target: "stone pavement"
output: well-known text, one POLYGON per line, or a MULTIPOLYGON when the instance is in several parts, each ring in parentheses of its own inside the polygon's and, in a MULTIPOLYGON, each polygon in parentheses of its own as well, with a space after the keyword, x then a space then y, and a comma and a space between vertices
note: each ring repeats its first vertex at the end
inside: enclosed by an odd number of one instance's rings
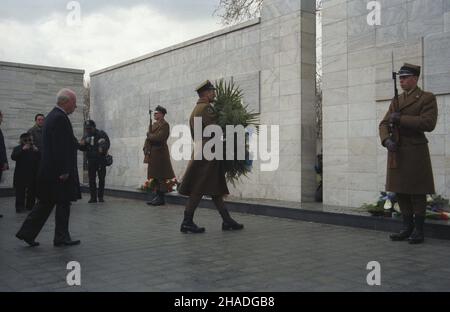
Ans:
POLYGON ((245 224, 245 229, 240 232, 221 232, 221 219, 215 210, 198 209, 196 219, 197 224, 206 227, 206 233, 198 235, 180 233, 179 228, 183 211, 182 206, 150 207, 141 201, 107 197, 104 204, 89 205, 86 198, 72 206, 71 223, 71 232, 74 239, 81 239, 82 245, 74 247, 54 248, 52 244, 54 225, 53 214, 38 239, 42 246, 32 249, 13 237, 26 215, 15 215, 13 198, 0 198, 0 213, 5 215, 0 221, 0 291, 215 291, 437 291, 450 291, 450 241, 428 239, 424 245, 412 246, 404 242, 393 243, 387 239, 388 233, 253 215, 233 214, 237 220, 245 224), (81 266, 81 287, 71 287, 66 284, 67 264, 71 261, 78 261, 81 266), (369 272, 366 268, 369 261, 378 261, 381 265, 381 286, 367 286, 366 277, 369 272))

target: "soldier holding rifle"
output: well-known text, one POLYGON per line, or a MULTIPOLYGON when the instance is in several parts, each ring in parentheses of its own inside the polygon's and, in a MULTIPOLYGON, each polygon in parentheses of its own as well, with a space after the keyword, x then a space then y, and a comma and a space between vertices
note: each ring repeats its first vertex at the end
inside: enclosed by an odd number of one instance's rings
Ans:
MULTIPOLYGON (((389 107, 388 111, 379 125, 379 133, 382 144, 388 151, 386 190, 396 193, 403 218, 403 228, 401 232, 390 236, 391 240, 396 241, 408 240, 410 244, 418 244, 424 242, 424 225, 426 206, 426 195, 435 193, 433 174, 427 138, 424 133, 433 131, 436 125, 438 113, 436 99, 433 93, 422 91, 417 85, 420 74, 420 66, 405 63, 398 73, 400 85, 404 92, 400 95, 396 94, 389 107)), ((397 72, 393 76, 395 84, 397 72)))

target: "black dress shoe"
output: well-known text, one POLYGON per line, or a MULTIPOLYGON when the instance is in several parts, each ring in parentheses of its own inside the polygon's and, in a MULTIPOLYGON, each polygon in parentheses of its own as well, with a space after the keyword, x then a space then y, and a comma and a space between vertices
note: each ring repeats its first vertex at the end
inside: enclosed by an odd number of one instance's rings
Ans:
POLYGON ((78 245, 82 242, 79 240, 65 240, 67 241, 55 242, 54 241, 54 245, 55 247, 68 246, 73 246, 78 245))
POLYGON ((90 203, 97 203, 97 200, 95 199, 91 199, 87 202, 90 203))
POLYGON ((105 202, 104 199, 105 198, 100 198, 99 197, 98 202, 103 203, 105 202))
POLYGON ((40 243, 33 240, 27 239, 22 237, 18 235, 15 236, 20 240, 21 240, 25 241, 30 247, 36 247, 40 245, 40 243))
POLYGON ((3 218, 3 215, 0 214, 0 218, 3 218))

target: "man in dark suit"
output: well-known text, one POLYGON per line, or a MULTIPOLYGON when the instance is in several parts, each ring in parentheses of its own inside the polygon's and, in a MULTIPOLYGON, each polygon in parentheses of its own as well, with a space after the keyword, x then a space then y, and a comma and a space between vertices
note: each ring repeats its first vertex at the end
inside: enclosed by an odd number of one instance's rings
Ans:
MULTIPOLYGON (((8 170, 9 169, 8 164, 6 150, 3 134, 0 128, 0 180, 1 182, 2 173, 4 170, 8 170)), ((0 126, 3 120, 3 115, 1 111, 0 112, 0 126)), ((0 214, 0 218, 4 216, 0 214)))
POLYGON ((55 224, 54 246, 71 246, 80 244, 80 240, 72 240, 69 233, 70 202, 81 198, 80 187, 77 166, 77 153, 78 145, 68 115, 74 112, 76 108, 76 95, 72 90, 62 89, 57 96, 57 105, 48 115, 43 130, 43 149, 41 153, 41 163, 38 178, 37 190, 39 201, 30 213, 16 236, 33 247, 40 245, 35 240, 44 225, 55 205, 56 205, 55 224))

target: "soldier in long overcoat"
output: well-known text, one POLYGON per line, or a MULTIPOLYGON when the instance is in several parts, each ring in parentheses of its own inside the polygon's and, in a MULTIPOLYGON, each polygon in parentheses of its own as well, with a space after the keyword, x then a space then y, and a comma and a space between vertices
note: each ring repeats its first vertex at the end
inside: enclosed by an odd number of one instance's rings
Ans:
POLYGON ((156 196, 147 204, 158 206, 165 204, 165 193, 168 192, 166 181, 174 179, 175 175, 171 163, 169 149, 167 143, 170 133, 170 125, 164 118, 168 111, 162 106, 159 106, 155 109, 154 116, 155 121, 152 125, 150 130, 147 134, 146 146, 144 149, 146 152, 145 162, 148 163, 147 179, 156 179, 157 183, 156 190, 156 196))
MULTIPOLYGON (((206 159, 202 153, 201 157, 194 157, 194 152, 185 173, 178 191, 180 194, 189 196, 184 213, 184 219, 181 226, 181 231, 185 233, 189 232, 196 233, 203 233, 205 229, 196 225, 193 221, 195 210, 204 194, 210 196, 223 219, 222 230, 240 230, 244 226, 233 220, 224 205, 223 197, 229 193, 226 182, 223 161, 215 159, 210 160, 206 159)), ((201 128, 202 134, 197 136, 202 138, 201 146, 203 151, 203 146, 213 138, 203 136, 203 130, 210 125, 216 125, 218 121, 218 117, 212 104, 216 96, 215 88, 211 82, 207 80, 196 89, 199 99, 190 117, 189 121, 192 139, 195 138, 194 118, 201 117, 201 128)))
POLYGON ((382 145, 388 149, 388 158, 386 190, 396 193, 403 218, 404 229, 398 234, 393 234, 389 237, 395 241, 408 239, 409 243, 414 244, 423 242, 424 238, 423 228, 426 209, 426 195, 435 193, 432 168, 427 138, 424 133, 433 131, 436 125, 438 114, 436 99, 433 93, 422 91, 417 85, 420 74, 420 66, 405 63, 399 72, 400 84, 404 91, 398 98, 398 102, 394 99, 391 103, 388 111, 379 126, 379 132, 382 145))

